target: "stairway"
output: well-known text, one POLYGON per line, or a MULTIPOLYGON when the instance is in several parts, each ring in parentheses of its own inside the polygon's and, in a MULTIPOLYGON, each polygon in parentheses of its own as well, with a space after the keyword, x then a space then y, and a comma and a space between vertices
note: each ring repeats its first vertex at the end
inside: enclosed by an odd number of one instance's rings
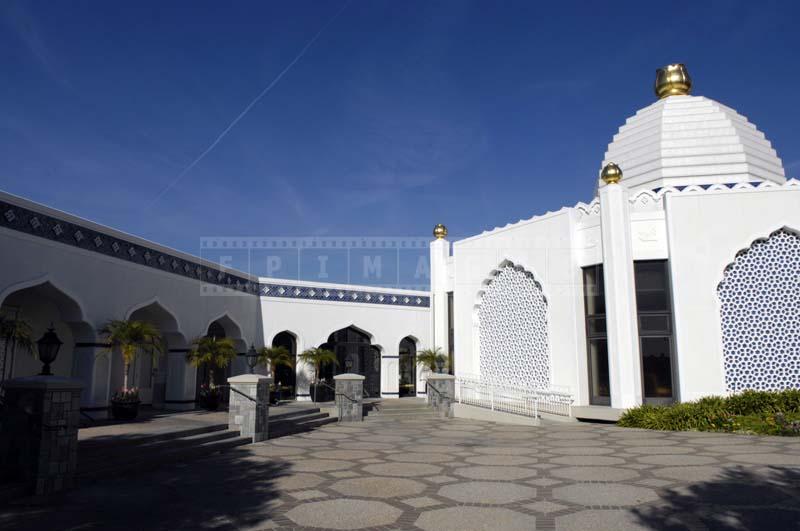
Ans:
POLYGON ((284 413, 270 414, 269 425, 269 439, 305 432, 324 425, 337 422, 336 418, 331 416, 327 413, 322 413, 319 408, 311 407, 304 407, 304 408, 284 413))
POLYGON ((368 418, 382 419, 386 420, 401 419, 425 418, 433 416, 433 411, 427 404, 425 398, 403 398, 399 399, 391 399, 383 400, 374 407, 367 415, 368 418))
POLYGON ((78 447, 78 465, 76 480, 78 484, 105 477, 134 472, 151 471, 163 465, 187 461, 251 443, 251 438, 241 437, 237 431, 230 431, 225 423, 167 432, 135 438, 111 437, 107 439, 80 441, 78 447))

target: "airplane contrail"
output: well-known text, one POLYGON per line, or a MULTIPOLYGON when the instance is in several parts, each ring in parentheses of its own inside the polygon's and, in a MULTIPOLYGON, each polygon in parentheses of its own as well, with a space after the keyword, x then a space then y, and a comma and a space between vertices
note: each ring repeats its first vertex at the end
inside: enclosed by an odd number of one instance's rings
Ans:
POLYGON ((336 20, 349 5, 353 0, 348 0, 321 28, 302 48, 288 65, 254 98, 235 118, 215 139, 206 149, 187 166, 147 205, 146 209, 150 209, 167 193, 194 167, 217 146, 239 121, 245 117, 248 113, 284 76, 306 53, 309 49, 329 26, 336 20))

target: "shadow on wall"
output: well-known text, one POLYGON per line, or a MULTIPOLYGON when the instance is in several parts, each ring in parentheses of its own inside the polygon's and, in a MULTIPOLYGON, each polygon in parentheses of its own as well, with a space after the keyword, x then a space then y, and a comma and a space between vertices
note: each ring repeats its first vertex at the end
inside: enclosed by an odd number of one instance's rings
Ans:
POLYGON ((779 530, 800 529, 800 513, 797 506, 800 489, 800 469, 771 467, 747 468, 738 467, 725 470, 714 480, 671 488, 662 493, 660 501, 650 506, 632 510, 642 525, 651 529, 668 529, 705 528, 715 530, 779 530))
POLYGON ((275 483, 290 473, 291 464, 280 460, 253 460, 249 449, 234 449, 216 457, 205 458, 178 465, 162 467, 157 471, 140 474, 122 474, 116 479, 103 480, 73 490, 43 505, 0 507, 0 528, 20 531, 52 528, 54 521, 59 529, 146 529, 151 530, 204 529, 211 530, 224 529, 259 528, 264 525, 277 505, 278 491, 275 483))

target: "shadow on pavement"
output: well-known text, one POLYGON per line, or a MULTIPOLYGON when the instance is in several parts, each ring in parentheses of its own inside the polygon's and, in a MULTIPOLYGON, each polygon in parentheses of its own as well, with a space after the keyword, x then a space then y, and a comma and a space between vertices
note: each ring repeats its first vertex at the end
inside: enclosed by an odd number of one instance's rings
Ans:
POLYGON ((713 480, 667 490, 657 505, 633 509, 634 513, 642 525, 652 529, 684 528, 685 524, 699 523, 711 530, 800 530, 800 469, 770 467, 750 468, 737 467, 725 470, 720 478, 713 480))
POLYGON ((99 481, 35 505, 19 504, 0 508, 0 529, 28 530, 57 529, 94 530, 123 529, 173 530, 186 529, 221 530, 255 527, 269 519, 271 511, 277 504, 276 479, 290 473, 290 465, 285 462, 254 459, 248 449, 235 449, 220 455, 177 465, 171 465, 149 474, 140 474, 99 481))

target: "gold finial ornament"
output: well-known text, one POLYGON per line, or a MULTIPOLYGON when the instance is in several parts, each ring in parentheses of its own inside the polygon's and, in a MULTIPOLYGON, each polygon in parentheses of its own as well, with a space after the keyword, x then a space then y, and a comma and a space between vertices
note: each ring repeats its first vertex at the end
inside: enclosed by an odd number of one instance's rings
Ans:
POLYGON ((433 230, 433 234, 436 239, 443 239, 447 236, 448 232, 446 227, 442 224, 440 223, 435 226, 433 230))
POLYGON ((616 184, 622 179, 623 173, 621 169, 616 163, 610 162, 602 169, 600 177, 605 184, 616 184))
POLYGON ((654 89, 656 94, 659 99, 675 95, 688 95, 692 87, 692 81, 684 64, 677 63, 668 65, 662 68, 657 69, 654 89))

